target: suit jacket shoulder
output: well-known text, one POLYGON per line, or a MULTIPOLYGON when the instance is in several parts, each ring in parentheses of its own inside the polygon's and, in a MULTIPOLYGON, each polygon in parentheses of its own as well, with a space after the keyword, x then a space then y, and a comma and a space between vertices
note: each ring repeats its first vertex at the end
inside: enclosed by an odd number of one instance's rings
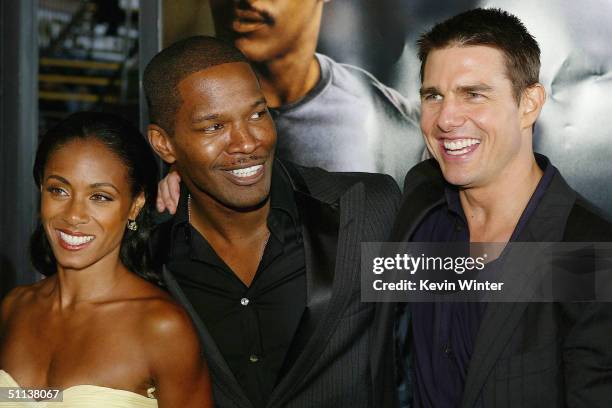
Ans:
POLYGON ((607 242, 612 241, 612 223, 608 217, 598 208, 593 205, 582 196, 577 195, 577 198, 568 218, 564 234, 564 241, 571 242, 589 241, 598 242, 607 242))
POLYGON ((404 195, 407 195, 414 190, 418 188, 423 184, 427 184, 432 183, 436 188, 444 188, 444 181, 438 164, 435 159, 431 158, 416 165, 409 170, 404 179, 404 195))
POLYGON ((418 164, 411 169, 405 176, 403 194, 395 223, 391 232, 390 241, 407 241, 418 224, 433 206, 437 204, 443 199, 445 183, 438 165, 434 159, 429 159, 418 164))
POLYGON ((320 168, 304 167, 290 163, 282 162, 291 171, 297 171, 302 178, 310 194, 317 199, 333 206, 339 205, 341 197, 352 188, 360 184, 364 187, 364 202, 356 204, 363 207, 365 223, 361 238, 365 241, 380 241, 388 239, 399 205, 401 194, 398 186, 392 177, 382 174, 352 172, 329 172, 320 168))
POLYGON ((330 172, 317 167, 304 167, 292 163, 284 162, 286 166, 293 166, 302 176, 311 194, 316 198, 320 200, 331 204, 335 202, 349 189, 357 183, 363 183, 366 191, 366 199, 386 201, 398 201, 400 196, 400 190, 393 178, 389 175, 372 173, 356 172, 330 172), (383 199, 386 196, 388 200, 383 199))

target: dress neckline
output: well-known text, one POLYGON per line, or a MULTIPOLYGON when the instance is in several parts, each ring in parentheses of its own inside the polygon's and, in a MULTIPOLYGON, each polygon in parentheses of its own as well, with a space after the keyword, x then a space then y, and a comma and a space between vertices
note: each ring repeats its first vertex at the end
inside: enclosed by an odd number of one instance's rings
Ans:
MULTIPOLYGON (((79 385, 74 385, 61 390, 64 395, 65 395, 78 389, 95 389, 104 390, 115 393, 120 394, 128 395, 132 397, 139 397, 147 401, 156 400, 153 394, 155 391, 155 387, 152 387, 147 390, 148 397, 142 395, 134 392, 121 389, 113 388, 102 386, 87 384, 77 384, 79 385)), ((3 374, 7 380, 16 388, 22 388, 20 384, 13 378, 11 374, 4 370, 0 369, 0 378, 3 374)))

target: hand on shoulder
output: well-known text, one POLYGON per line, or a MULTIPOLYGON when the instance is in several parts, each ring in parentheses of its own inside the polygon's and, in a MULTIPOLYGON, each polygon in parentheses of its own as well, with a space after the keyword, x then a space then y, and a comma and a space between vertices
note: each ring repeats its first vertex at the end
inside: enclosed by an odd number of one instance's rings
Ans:
POLYGON ((177 171, 171 170, 158 184, 158 191, 156 203, 157 212, 161 212, 168 210, 170 214, 175 214, 177 209, 180 197, 180 186, 181 178, 177 171))

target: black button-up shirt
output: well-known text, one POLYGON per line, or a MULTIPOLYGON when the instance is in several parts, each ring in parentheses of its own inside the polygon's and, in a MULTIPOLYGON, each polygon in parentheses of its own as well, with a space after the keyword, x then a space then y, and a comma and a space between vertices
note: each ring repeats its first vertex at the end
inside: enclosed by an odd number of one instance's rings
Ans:
POLYGON ((300 223, 291 185, 285 174, 275 164, 270 195, 271 207, 267 222, 270 235, 251 286, 246 286, 215 252, 205 238, 188 223, 187 191, 183 189, 171 234, 171 250, 167 266, 204 323, 237 380, 255 407, 264 407, 277 381, 279 373, 304 309, 306 293, 305 262, 300 223))
MULTIPOLYGON (((473 351, 475 341, 487 304, 471 302, 442 302, 438 303, 415 303, 410 305, 411 310, 413 333, 412 353, 414 357, 414 407, 434 407, 449 408, 459 406, 462 398, 468 367, 473 351)), ((468 225, 460 202, 458 190, 450 186, 445 191, 445 202, 430 213, 416 230, 411 240, 417 242, 470 242, 468 225)), ((520 218, 509 242, 515 241, 540 202, 557 170, 542 156, 536 156, 544 173, 520 218)), ((494 261, 487 266, 493 267, 494 261)))

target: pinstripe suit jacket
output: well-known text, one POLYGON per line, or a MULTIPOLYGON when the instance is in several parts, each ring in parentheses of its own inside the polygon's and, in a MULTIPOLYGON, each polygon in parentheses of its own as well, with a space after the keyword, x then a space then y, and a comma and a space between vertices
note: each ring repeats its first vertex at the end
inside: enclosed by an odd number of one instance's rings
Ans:
MULTIPOLYGON (((391 369, 391 365, 379 360, 392 357, 381 352, 373 353, 371 347, 372 325, 376 305, 360 302, 360 242, 383 241, 389 234, 399 202, 400 190, 391 177, 377 174, 355 173, 332 173, 316 168, 305 168, 277 161, 273 171, 285 171, 292 183, 301 220, 306 262, 307 303, 277 384, 268 402, 267 407, 318 408, 371 408, 381 406, 374 402, 374 396, 383 393, 395 393, 394 387, 384 390, 377 388, 374 379, 381 374, 380 370, 391 369)), ((164 267, 163 272, 165 283, 171 293, 188 311, 200 337, 204 354, 209 366, 216 405, 225 408, 248 408, 252 406, 218 349, 206 327, 181 290, 171 271, 164 267)))

